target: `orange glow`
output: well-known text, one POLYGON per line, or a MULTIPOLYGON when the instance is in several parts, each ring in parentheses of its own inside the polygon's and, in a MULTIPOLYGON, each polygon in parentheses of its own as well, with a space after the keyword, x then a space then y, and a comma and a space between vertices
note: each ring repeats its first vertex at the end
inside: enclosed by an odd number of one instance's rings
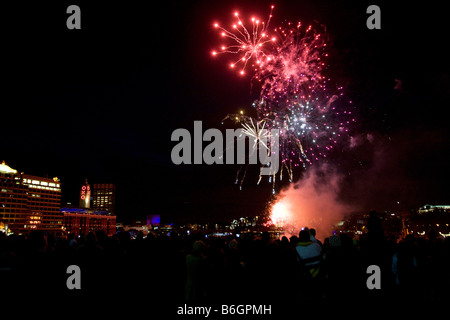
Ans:
POLYGON ((277 226, 283 226, 286 222, 290 220, 291 214, 288 203, 287 201, 279 201, 273 205, 271 212, 271 219, 273 224, 277 226))

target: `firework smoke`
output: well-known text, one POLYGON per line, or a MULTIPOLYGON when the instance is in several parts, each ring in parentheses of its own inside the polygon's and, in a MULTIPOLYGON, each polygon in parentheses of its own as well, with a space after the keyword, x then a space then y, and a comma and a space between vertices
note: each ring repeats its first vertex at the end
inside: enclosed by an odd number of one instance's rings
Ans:
POLYGON ((288 236, 298 234, 302 227, 314 228, 317 230, 317 238, 324 239, 332 234, 335 224, 342 220, 344 214, 352 211, 352 206, 343 203, 338 200, 342 176, 327 166, 314 167, 306 172, 304 178, 293 184, 291 184, 285 189, 281 191, 278 198, 271 208, 270 216, 273 224, 284 228, 288 236))

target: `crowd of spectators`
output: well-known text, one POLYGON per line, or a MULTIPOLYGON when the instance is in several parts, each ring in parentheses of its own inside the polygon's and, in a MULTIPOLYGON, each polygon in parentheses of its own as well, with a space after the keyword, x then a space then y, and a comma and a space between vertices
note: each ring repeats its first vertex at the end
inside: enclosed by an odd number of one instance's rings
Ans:
POLYGON ((27 236, 11 235, 7 237, 0 232, 0 269, 3 292, 12 297, 21 296, 25 293, 32 296, 91 297, 104 297, 118 303, 129 300, 156 304, 160 302, 249 303, 287 303, 379 301, 440 302, 449 298, 450 278, 450 237, 442 238, 431 229, 425 238, 409 235, 402 239, 388 238, 384 234, 376 214, 372 214, 367 223, 368 232, 357 239, 346 233, 333 234, 322 241, 315 238, 315 230, 305 228, 297 235, 273 240, 268 233, 256 234, 250 233, 225 237, 207 237, 203 234, 157 236, 150 234, 145 238, 140 234, 133 240, 128 232, 119 232, 110 237, 99 231, 80 236, 59 237, 34 230, 27 236), (81 290, 68 290, 66 286, 67 266, 75 264, 81 268, 81 290), (381 289, 368 290, 366 282, 369 276, 366 268, 371 265, 378 265, 381 271, 381 289))

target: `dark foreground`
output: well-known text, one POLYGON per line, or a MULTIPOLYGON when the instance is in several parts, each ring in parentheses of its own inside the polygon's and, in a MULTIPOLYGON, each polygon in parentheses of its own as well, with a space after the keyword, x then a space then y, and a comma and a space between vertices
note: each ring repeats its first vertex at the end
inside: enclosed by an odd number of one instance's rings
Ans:
MULTIPOLYGON (((272 240, 265 234, 257 235, 249 234, 239 237, 215 238, 193 235, 187 237, 167 236, 130 239, 130 234, 124 231, 108 238, 102 232, 92 233, 74 240, 59 238, 39 232, 32 232, 28 237, 0 235, 0 267, 3 309, 13 308, 8 302, 17 302, 22 306, 36 305, 39 311, 53 315, 55 308, 71 305, 80 311, 90 309, 101 313, 122 310, 132 314, 177 316, 179 306, 210 306, 254 304, 259 305, 271 305, 271 318, 300 315, 307 307, 318 306, 317 312, 342 309, 349 313, 357 307, 372 308, 367 310, 378 310, 390 307, 407 308, 414 306, 431 306, 449 301, 450 275, 450 238, 439 238, 432 231, 427 238, 407 237, 400 241, 369 233, 361 236, 358 241, 345 234, 326 239, 322 245, 322 257, 319 276, 312 278, 306 277, 295 253, 297 237, 272 240), (79 265, 81 272, 81 290, 68 290, 66 283, 68 278, 67 269, 68 265, 79 265), (378 265, 381 271, 381 289, 368 289, 366 282, 370 275, 366 272, 369 265, 378 265)), ((27 308, 13 309, 19 313, 27 308)))

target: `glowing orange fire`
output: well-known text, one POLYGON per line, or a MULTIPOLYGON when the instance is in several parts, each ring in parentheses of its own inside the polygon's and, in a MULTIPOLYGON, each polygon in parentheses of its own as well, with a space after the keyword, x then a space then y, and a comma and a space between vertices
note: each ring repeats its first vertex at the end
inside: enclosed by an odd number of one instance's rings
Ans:
POLYGON ((289 204, 287 201, 280 200, 272 206, 271 211, 271 215, 270 215, 272 222, 275 226, 280 227, 284 226, 291 218, 292 215, 289 204))

